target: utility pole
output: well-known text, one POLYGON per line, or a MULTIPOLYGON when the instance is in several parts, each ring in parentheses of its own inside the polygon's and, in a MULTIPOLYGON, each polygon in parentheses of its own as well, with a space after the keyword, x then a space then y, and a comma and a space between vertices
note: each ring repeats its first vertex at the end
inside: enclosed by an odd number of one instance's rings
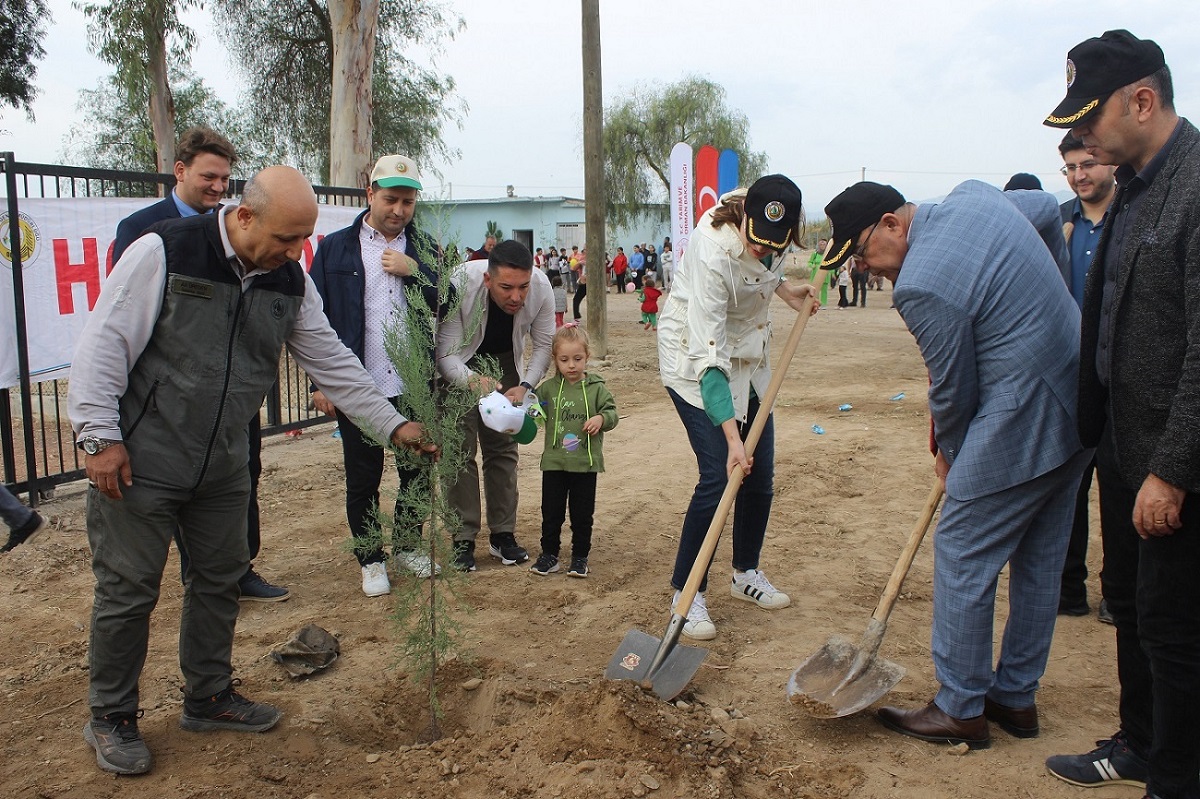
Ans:
POLYGON ((586 298, 586 326, 591 344, 591 354, 598 358, 607 358, 607 292, 605 262, 605 216, 606 194, 602 137, 603 123, 599 0, 582 0, 583 113, 585 183, 586 267, 588 292, 586 298))

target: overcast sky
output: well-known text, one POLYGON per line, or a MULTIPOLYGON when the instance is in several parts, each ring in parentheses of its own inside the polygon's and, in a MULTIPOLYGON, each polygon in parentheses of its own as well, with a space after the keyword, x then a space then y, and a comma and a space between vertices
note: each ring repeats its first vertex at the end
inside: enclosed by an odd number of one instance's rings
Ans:
MULTIPOLYGON (((750 146, 768 154, 770 170, 789 174, 801 187, 810 216, 820 216, 827 201, 861 176, 895 185, 909 199, 935 198, 971 176, 1002 185, 1014 171, 1035 172, 1050 191, 1064 188, 1056 146, 1062 134, 1040 123, 1065 93, 1064 63, 1067 50, 1082 40, 1121 26, 1162 45, 1174 75, 1179 113, 1200 118, 1199 14, 1192 3, 1165 0, 1069 2, 1057 0, 914 0, 910 2, 775 0, 601 0, 603 79, 606 104, 638 84, 667 83, 695 72, 726 87, 729 105, 748 115, 750 146)), ((519 195, 582 195, 580 4, 577 0, 450 0, 467 26, 434 62, 439 70, 453 76, 469 108, 462 129, 449 128, 446 139, 463 154, 456 162, 438 164, 445 182, 427 181, 429 193, 461 198, 502 196, 510 183, 519 195)), ((49 0, 54 20, 45 44, 48 55, 39 67, 36 124, 7 109, 0 120, 0 147, 23 161, 59 162, 80 90, 92 88, 108 68, 87 54, 84 18, 67 0, 49 0)), ((192 66, 228 103, 237 100, 237 80, 203 13, 190 15, 201 39, 192 66)))

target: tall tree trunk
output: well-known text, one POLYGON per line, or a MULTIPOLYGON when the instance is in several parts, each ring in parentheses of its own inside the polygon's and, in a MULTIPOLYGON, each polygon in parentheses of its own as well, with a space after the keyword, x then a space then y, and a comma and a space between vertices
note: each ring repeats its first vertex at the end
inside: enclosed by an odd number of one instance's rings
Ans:
POLYGON ((156 153, 157 166, 160 172, 169 173, 173 171, 176 142, 175 127, 175 108, 168 78, 166 45, 161 16, 148 27, 146 32, 149 55, 146 67, 149 85, 149 112, 156 153))
POLYGON ((582 0, 583 121, 584 133, 586 245, 588 252, 586 263, 588 291, 587 298, 587 327, 593 355, 599 358, 607 357, 607 292, 605 246, 605 219, 606 197, 603 148, 603 100, 602 96, 599 0, 582 0))
POLYGON ((372 78, 380 0, 329 0, 328 6, 332 35, 332 79, 330 131, 330 185, 366 188, 372 163, 372 78))

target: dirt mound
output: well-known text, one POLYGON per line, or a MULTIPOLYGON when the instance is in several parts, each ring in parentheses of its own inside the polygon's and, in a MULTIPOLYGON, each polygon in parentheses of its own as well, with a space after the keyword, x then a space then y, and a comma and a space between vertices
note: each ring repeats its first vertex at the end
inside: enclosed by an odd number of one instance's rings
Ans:
MULTIPOLYGON (((119 779, 100 771, 80 732, 87 717, 87 648, 92 586, 81 486, 61 486, 44 510, 56 523, 45 539, 0 557, 0 692, 8 711, 0 733, 0 796, 16 799, 220 799, 481 799, 610 799, 676 797, 916 799, 1008 795, 1077 799, 1078 790, 1045 775, 1042 761, 1049 754, 1086 750, 1117 725, 1112 632, 1090 617, 1061 619, 1041 695, 1042 737, 1026 742, 993 730, 993 748, 963 756, 885 731, 868 713, 837 720, 815 720, 785 699, 790 672, 835 633, 857 641, 928 492, 933 470, 927 447, 926 375, 916 348, 883 292, 865 309, 820 313, 809 325, 777 405, 775 494, 762 565, 774 584, 792 596, 792 607, 771 613, 729 596, 730 548, 727 536, 718 548, 706 597, 718 634, 679 703, 664 703, 632 683, 606 681, 602 671, 630 628, 661 636, 669 617, 671 563, 697 470, 682 427, 656 375, 653 333, 642 330, 634 297, 609 294, 611 358, 596 365, 619 404, 620 424, 604 437, 607 472, 600 476, 589 579, 532 575, 525 565, 504 567, 479 547, 479 570, 462 581, 464 656, 439 670, 442 738, 430 741, 427 691, 405 671, 388 599, 363 597, 358 566, 347 549, 341 447, 330 424, 266 442, 262 486, 263 551, 255 566, 266 578, 291 586, 292 600, 274 605, 243 603, 233 662, 247 696, 282 707, 284 720, 265 735, 182 732, 177 636, 182 591, 174 552, 167 563, 141 684, 142 730, 156 762, 150 775, 119 779), (308 622, 338 635, 342 656, 328 669, 307 679, 291 679, 267 652, 308 622)), ((932 557, 927 541, 904 587, 881 653, 909 670, 887 701, 907 707, 927 702, 937 688, 928 654, 932 557)), ((517 538, 536 557, 540 533, 540 441, 522 449, 517 538)), ((790 326, 794 314, 776 303, 777 332, 790 326)), ((1007 586, 1002 576, 996 635, 1003 627, 1007 586)), ((1090 565, 1096 574, 1101 549, 1095 540, 1090 565)))

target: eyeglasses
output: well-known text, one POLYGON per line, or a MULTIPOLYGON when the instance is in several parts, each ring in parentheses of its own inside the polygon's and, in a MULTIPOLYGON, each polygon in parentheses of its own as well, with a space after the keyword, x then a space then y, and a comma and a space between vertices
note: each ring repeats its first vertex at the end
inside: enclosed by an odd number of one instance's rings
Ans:
POLYGON ((1067 163, 1058 170, 1065 176, 1073 173, 1079 170, 1089 170, 1097 166, 1098 162, 1095 160, 1090 160, 1077 164, 1067 163))
POLYGON ((866 248, 873 234, 879 223, 877 222, 872 228, 868 235, 861 245, 858 247, 851 253, 852 257, 860 259, 864 258, 866 248))

